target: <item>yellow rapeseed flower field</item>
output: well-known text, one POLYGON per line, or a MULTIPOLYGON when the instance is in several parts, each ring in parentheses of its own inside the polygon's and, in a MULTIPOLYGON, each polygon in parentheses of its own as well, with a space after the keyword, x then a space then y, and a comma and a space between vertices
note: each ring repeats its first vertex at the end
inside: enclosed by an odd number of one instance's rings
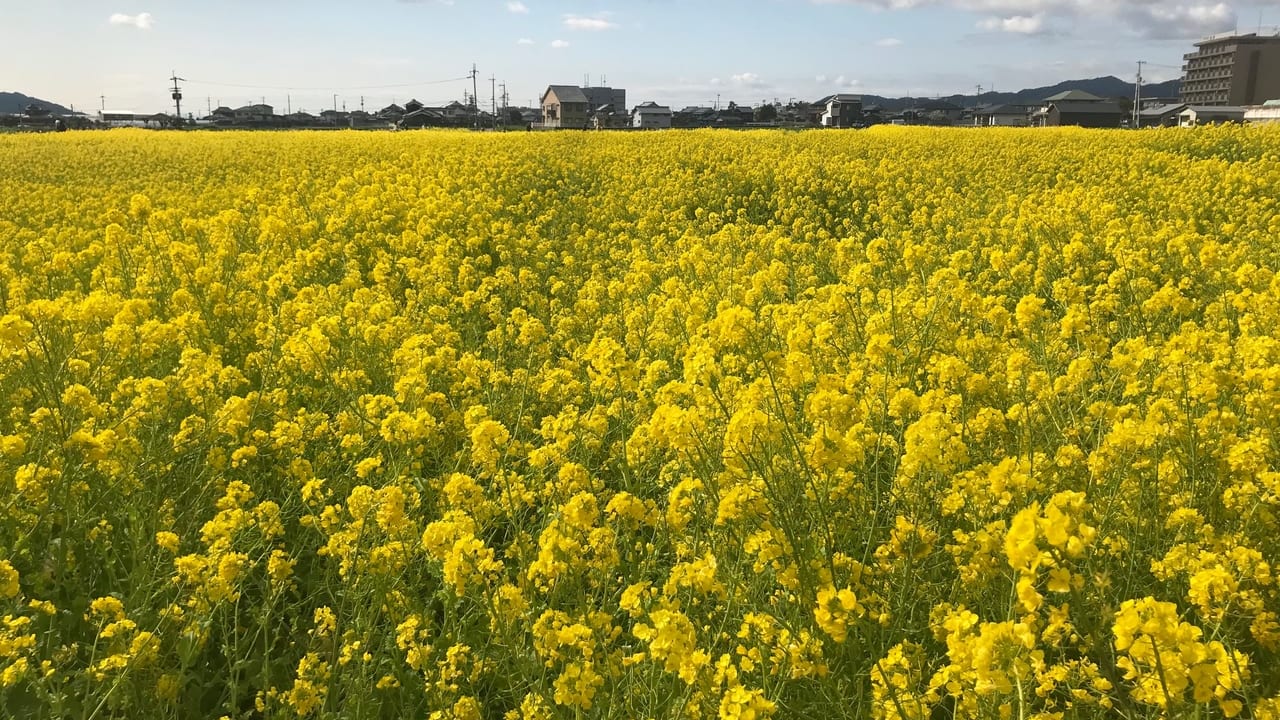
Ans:
POLYGON ((1280 718, 1280 128, 1219 128, 1141 132, 878 129, 855 133, 93 133, 0 138, 0 677, 0 716, 28 718, 840 718, 1280 718))

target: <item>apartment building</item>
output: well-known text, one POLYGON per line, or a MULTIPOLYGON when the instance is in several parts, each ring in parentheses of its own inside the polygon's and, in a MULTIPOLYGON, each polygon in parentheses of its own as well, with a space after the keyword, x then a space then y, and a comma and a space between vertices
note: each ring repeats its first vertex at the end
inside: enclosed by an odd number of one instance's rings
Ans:
POLYGON ((1197 51, 1184 55, 1181 101, 1185 103, 1200 106, 1239 106, 1260 104, 1267 100, 1280 98, 1280 35, 1271 35, 1224 33, 1207 38, 1195 44, 1197 51))

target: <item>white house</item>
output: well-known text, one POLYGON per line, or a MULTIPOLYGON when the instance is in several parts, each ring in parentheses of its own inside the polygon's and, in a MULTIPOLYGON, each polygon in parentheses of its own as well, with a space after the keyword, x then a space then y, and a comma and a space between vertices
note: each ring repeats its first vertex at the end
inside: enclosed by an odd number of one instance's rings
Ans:
POLYGON ((672 125, 672 112, 670 107, 658 105, 654 102, 650 101, 637 106, 632 111, 632 127, 642 129, 669 129, 672 125))
POLYGON ((825 107, 820 116, 820 124, 824 127, 850 127, 862 120, 862 99, 860 95, 840 93, 821 99, 817 104, 825 107))
POLYGON ((1246 108, 1227 106, 1202 106, 1190 105, 1179 114, 1179 127, 1193 127, 1199 125, 1213 123, 1239 123, 1244 121, 1246 108))
POLYGON ((1251 124, 1274 123, 1280 123, 1280 99, 1267 101, 1261 105, 1246 108, 1244 116, 1244 121, 1251 124))
POLYGON ((1024 127, 1030 125, 1030 108, 1024 105, 1002 104, 992 104, 981 107, 974 112, 974 126, 1024 127))

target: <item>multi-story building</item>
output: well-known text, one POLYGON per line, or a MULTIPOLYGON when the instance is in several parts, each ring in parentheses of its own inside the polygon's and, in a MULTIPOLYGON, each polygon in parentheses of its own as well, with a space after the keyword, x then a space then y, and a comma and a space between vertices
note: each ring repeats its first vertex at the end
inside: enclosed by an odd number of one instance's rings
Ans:
POLYGON ((824 127, 847 128, 862 122, 863 104, 861 95, 840 93, 826 97, 815 103, 822 109, 819 118, 819 124, 824 127))
POLYGON ((1184 55, 1183 76, 1181 86, 1181 99, 1184 103, 1200 106, 1239 106, 1259 104, 1267 100, 1280 98, 1280 35, 1267 36, 1254 33, 1245 34, 1225 33, 1207 38, 1195 44, 1197 51, 1184 55))

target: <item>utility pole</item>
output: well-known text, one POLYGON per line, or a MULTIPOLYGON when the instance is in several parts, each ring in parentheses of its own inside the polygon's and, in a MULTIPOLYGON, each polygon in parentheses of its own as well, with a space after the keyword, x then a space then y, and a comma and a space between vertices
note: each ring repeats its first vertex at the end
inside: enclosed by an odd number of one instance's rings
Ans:
POLYGON ((100 113, 105 112, 105 95, 100 95, 100 113))
POLYGON ((501 122, 501 126, 505 126, 507 121, 508 109, 508 95, 505 82, 500 85, 502 92, 500 96, 502 100, 502 104, 501 109, 502 113, 501 122))
POLYGON ((469 75, 473 83, 473 91, 471 99, 471 105, 475 113, 474 127, 478 127, 479 120, 478 111, 478 98, 477 75, 477 69, 475 63, 474 63, 469 75))
POLYGON ((360 98, 360 107, 362 114, 365 110, 365 100, 363 95, 361 95, 360 98))
POLYGON ((1133 111, 1132 127, 1136 129, 1140 127, 1141 97, 1141 88, 1143 80, 1142 75, 1142 69, 1146 62, 1141 60, 1137 62, 1137 74, 1135 88, 1135 99, 1133 111))
POLYGON ((496 126, 497 117, 496 88, 496 78, 491 74, 491 111, 493 115, 495 128, 496 126))
POLYGON ((333 95, 333 109, 335 116, 335 122, 336 124, 337 108, 337 96, 335 92, 333 95))
POLYGON ((174 71, 171 77, 173 84, 171 96, 175 103, 176 115, 175 113, 176 123, 180 126, 182 121, 181 114, 181 103, 182 95, 181 90, 178 84, 179 81, 185 81, 185 79, 177 77, 174 71))
POLYGON ((211 101, 211 97, 207 96, 206 100, 207 108, 207 113, 211 115, 211 107, 212 109, 211 101))
POLYGON ((286 94, 286 115, 292 115, 291 106, 291 94, 286 94))

